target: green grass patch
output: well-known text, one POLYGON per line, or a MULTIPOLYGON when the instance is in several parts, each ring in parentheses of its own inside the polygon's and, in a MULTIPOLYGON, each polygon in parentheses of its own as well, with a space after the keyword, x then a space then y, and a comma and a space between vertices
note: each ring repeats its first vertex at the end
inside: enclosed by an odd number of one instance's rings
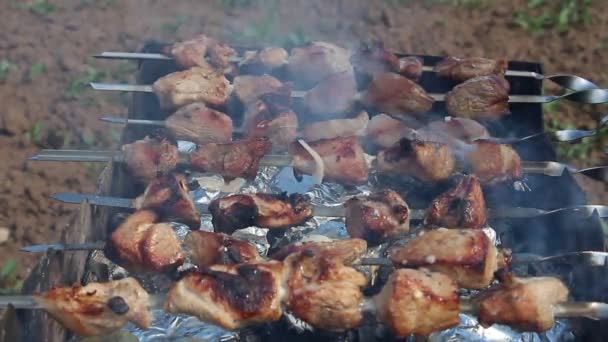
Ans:
POLYGON ((528 0, 526 9, 515 13, 513 20, 514 23, 529 32, 536 33, 554 29, 561 33, 566 32, 580 25, 588 25, 591 21, 591 14, 590 10, 591 0, 528 0))
POLYGON ((106 75, 105 72, 97 70, 94 66, 86 65, 84 73, 80 75, 77 79, 71 81, 65 91, 65 95, 70 99, 77 99, 81 97, 85 89, 89 88, 89 83, 94 82, 98 82, 104 79, 106 75))
POLYGON ((22 284, 22 281, 17 279, 19 268, 19 263, 11 258, 4 263, 0 269, 0 295, 11 295, 20 293, 22 284))

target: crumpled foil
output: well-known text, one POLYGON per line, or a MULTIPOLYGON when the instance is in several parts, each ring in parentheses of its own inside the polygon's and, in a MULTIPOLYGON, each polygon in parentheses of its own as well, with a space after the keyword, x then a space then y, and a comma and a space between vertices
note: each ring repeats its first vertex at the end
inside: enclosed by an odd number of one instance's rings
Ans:
MULTIPOLYGON (((305 176, 301 181, 295 180, 292 168, 262 167, 255 181, 248 183, 238 179, 226 185, 221 177, 196 174, 189 175, 190 184, 199 184, 198 188, 190 192, 194 200, 201 208, 205 208, 211 200, 237 192, 247 193, 260 192, 278 193, 283 192, 308 194, 315 205, 340 206, 351 196, 368 194, 378 187, 376 175, 372 172, 369 183, 355 187, 347 187, 333 183, 313 185, 311 177, 305 176)), ((205 323, 192 316, 170 314, 158 309, 154 309, 152 326, 147 330, 142 330, 131 324, 126 325, 124 329, 134 335, 142 342, 175 341, 238 341, 238 333, 225 330, 213 325, 205 323)), ((496 325, 486 328, 479 325, 475 317, 465 314, 460 314, 461 321, 458 327, 434 333, 429 337, 429 341, 569 341, 575 339, 571 327, 566 321, 558 321, 554 328, 543 334, 518 332, 506 326, 496 325)), ((276 248, 308 238, 313 235, 320 235, 335 239, 342 239, 348 237, 343 218, 315 217, 301 226, 289 228, 284 235, 271 241, 267 235, 268 229, 252 227, 236 231, 233 235, 253 243, 261 254, 265 256, 270 248, 276 248)), ((149 293, 161 295, 167 291, 171 283, 169 276, 161 274, 146 275, 138 274, 131 274, 105 257, 102 251, 94 251, 89 259, 88 267, 90 280, 103 279, 118 279, 128 276, 136 277, 149 293)), ((284 320, 296 331, 305 331, 315 329, 285 311, 284 320)), ((201 220, 201 229, 213 231, 210 214, 203 214, 201 220)), ((381 255, 386 248, 385 244, 377 247, 370 248, 365 257, 376 257, 381 255)), ((374 284, 376 274, 370 267, 358 267, 374 284)), ((189 231, 185 225, 172 224, 182 240, 189 231)), ((486 232, 496 244, 500 245, 496 232, 491 228, 485 228, 486 232)), ((194 145, 180 141, 179 146, 181 152, 187 152, 194 145)), ((475 295, 478 291, 462 290, 461 295, 467 297, 475 295)), ((179 270, 189 269, 193 265, 187 261, 179 270)), ((419 230, 412 224, 412 232, 419 230)), ((375 330, 383 329, 380 325, 375 330)))

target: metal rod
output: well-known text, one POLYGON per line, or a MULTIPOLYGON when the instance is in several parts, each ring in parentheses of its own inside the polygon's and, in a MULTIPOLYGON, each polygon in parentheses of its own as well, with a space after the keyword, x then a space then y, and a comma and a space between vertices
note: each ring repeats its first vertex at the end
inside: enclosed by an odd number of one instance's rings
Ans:
POLYGON ((166 121, 156 120, 133 119, 132 119, 112 117, 101 117, 100 120, 101 121, 118 124, 126 124, 146 125, 157 126, 164 126, 166 121))
POLYGON ((111 91, 139 92, 143 92, 152 93, 154 92, 152 85, 143 85, 123 84, 103 83, 91 82, 90 84, 92 88, 96 90, 111 91))
MULTIPOLYGON (((39 304, 36 300, 34 296, 30 295, 9 295, 7 296, 0 296, 0 309, 8 307, 10 305, 18 309, 46 309, 39 304)), ((165 298, 164 294, 149 295, 149 301, 148 308, 153 309, 162 309, 165 298)))

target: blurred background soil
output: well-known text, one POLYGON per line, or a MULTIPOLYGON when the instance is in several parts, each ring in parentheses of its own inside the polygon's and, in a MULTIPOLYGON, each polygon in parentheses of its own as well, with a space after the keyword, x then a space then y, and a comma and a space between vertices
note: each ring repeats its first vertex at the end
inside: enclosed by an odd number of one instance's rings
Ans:
MULTIPOLYGON (((602 85, 608 85, 608 30, 608 8, 600 0, 418 0, 312 0, 304 1, 272 0, 126 0, 15 1, 0 0, 0 268, 0 290, 11 291, 35 262, 37 256, 18 253, 19 246, 57 241, 68 217, 79 207, 59 203, 48 198, 51 193, 66 191, 93 192, 102 164, 69 164, 29 162, 26 158, 42 148, 116 149, 121 128, 98 122, 98 116, 125 116, 128 94, 93 93, 86 85, 92 81, 110 81, 131 82, 136 66, 134 62, 93 60, 90 56, 103 51, 138 51, 149 38, 169 42, 177 39, 185 39, 201 33, 244 44, 297 44, 312 40, 326 40, 354 47, 363 42, 382 42, 391 50, 415 54, 503 57, 542 63, 547 74, 568 73, 580 75, 602 85)), ((584 107, 556 103, 545 107, 546 127, 553 130, 573 127, 592 129, 605 111, 604 106, 584 107)), ((607 133, 576 145, 556 145, 560 158, 577 166, 596 165, 608 162, 604 150, 607 133)), ((608 204, 607 184, 579 178, 591 203, 608 204)))

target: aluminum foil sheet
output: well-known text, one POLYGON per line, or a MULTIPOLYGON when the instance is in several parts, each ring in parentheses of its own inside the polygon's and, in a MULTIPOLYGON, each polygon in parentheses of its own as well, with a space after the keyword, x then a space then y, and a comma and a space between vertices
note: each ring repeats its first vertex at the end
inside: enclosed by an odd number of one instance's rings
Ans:
MULTIPOLYGON (((226 185, 221 177, 196 174, 189 175, 190 184, 199 186, 190 193, 198 205, 204 208, 215 198, 228 195, 235 192, 251 193, 256 192, 273 192, 304 193, 310 196, 314 205, 339 206, 352 196, 370 193, 377 185, 375 174, 370 175, 370 183, 356 187, 346 187, 336 184, 313 185, 310 177, 304 176, 300 182, 295 179, 291 168, 282 168, 266 167, 261 169, 255 181, 248 183, 238 179, 226 185)), ((154 319, 150 329, 142 330, 129 323, 124 329, 143 342, 174 341, 238 341, 238 334, 200 321, 193 317, 166 313, 158 308, 152 312, 154 319)), ((430 341, 566 341, 574 339, 571 327, 564 321, 559 321, 553 329, 543 334, 517 332, 506 326, 495 325, 488 328, 481 327, 474 317, 462 313, 460 325, 455 328, 435 333, 429 337, 430 341)), ((271 241, 267 229, 252 227, 237 231, 232 235, 248 240, 256 246, 261 255, 265 255, 272 248, 279 248, 290 243, 321 236, 333 239, 348 238, 343 218, 316 217, 303 225, 288 229, 284 235, 271 241)), ((152 275, 130 274, 124 269, 113 263, 104 256, 102 251, 96 251, 91 254, 88 265, 89 280, 108 279, 112 280, 130 276, 136 277, 150 294, 161 294, 166 292, 172 282, 168 275, 156 274, 152 275)), ((314 329, 286 312, 283 321, 296 331, 304 331, 314 329)), ((201 229, 212 231, 211 215, 203 215, 201 229)), ((371 249, 365 257, 375 257, 381 255, 386 247, 382 245, 371 249)), ((180 224, 173 224, 178 235, 182 238, 188 233, 188 228, 180 224)), ((361 268, 373 284, 375 272, 368 266, 361 268)), ((488 227, 486 231, 497 245, 501 244, 494 230, 488 227)), ((189 143, 180 142, 180 151, 185 152, 193 146, 189 143)), ((462 291, 463 296, 475 295, 475 291, 462 291)), ((187 262, 179 269, 182 271, 193 266, 187 262)), ((378 325, 374 330, 383 330, 382 326, 378 325)), ((412 230, 416 232, 417 228, 412 222, 412 230)))

